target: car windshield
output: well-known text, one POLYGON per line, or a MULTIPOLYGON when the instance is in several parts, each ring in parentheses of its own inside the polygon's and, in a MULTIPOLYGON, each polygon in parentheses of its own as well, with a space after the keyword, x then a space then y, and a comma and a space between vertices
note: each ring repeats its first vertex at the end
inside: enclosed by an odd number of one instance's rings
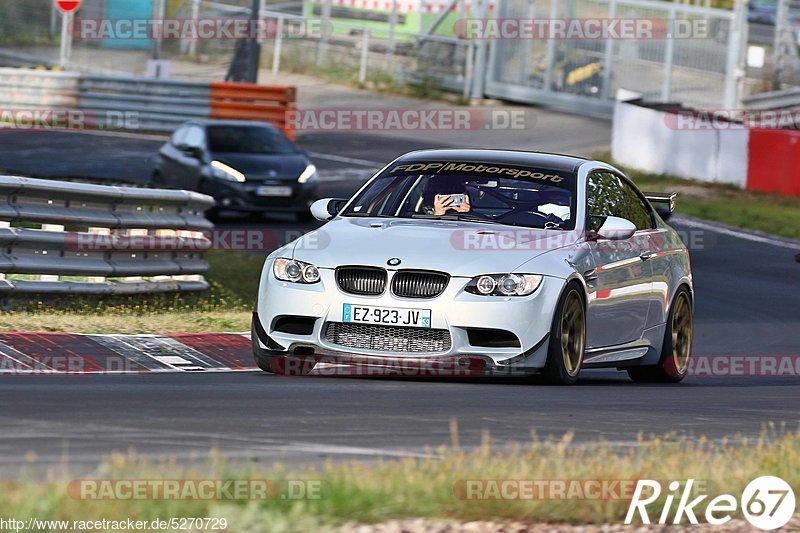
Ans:
POLYGON ((433 161, 431 162, 399 163, 387 169, 356 196, 341 216, 359 217, 423 218, 466 221, 549 229, 574 230, 575 208, 575 173, 538 168, 487 162, 433 161))
POLYGON ((209 151, 219 153, 262 154, 290 154, 299 152, 293 143, 280 132, 271 128, 256 126, 230 126, 220 125, 218 126, 209 126, 207 130, 209 151))

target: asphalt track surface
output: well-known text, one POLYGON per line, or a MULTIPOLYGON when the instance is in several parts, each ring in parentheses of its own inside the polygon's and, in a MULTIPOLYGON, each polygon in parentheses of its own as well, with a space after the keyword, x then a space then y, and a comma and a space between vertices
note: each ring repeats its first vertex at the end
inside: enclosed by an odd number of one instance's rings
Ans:
MULTIPOLYGON (((533 433, 545 438, 560 438, 565 432, 574 431, 576 445, 600 438, 624 444, 634 443, 638 435, 673 433, 717 439, 738 434, 757 436, 770 421, 794 431, 800 423, 800 369, 795 358, 794 375, 691 377, 678 385, 643 385, 631 383, 625 374, 611 371, 586 372, 574 387, 547 387, 512 379, 474 380, 319 377, 280 377, 257 372, 218 374, 187 373, 132 375, 0 377, 0 474, 13 475, 23 468, 30 451, 42 466, 68 463, 75 468, 91 468, 106 453, 134 449, 141 455, 188 460, 206 455, 213 447, 225 456, 291 464, 318 463, 328 458, 369 460, 414 455, 451 442, 451 420, 456 420, 461 447, 477 446, 486 432, 498 443, 528 441, 533 433)), ((674 221, 690 243, 696 291, 695 353, 698 357, 751 356, 764 360, 800 354, 800 264, 795 259, 798 244, 763 239, 689 221, 674 221)), ((408 149, 425 147, 408 142, 383 145, 358 134, 340 134, 335 138, 320 136, 303 141, 308 151, 334 157, 316 160, 327 176, 370 167, 366 161, 385 161, 408 149), (360 162, 332 160, 343 157, 366 160, 360 162)), ((358 181, 326 181, 325 194, 348 194, 358 181)), ((258 225, 276 230, 312 228, 284 221, 257 221, 258 225)))

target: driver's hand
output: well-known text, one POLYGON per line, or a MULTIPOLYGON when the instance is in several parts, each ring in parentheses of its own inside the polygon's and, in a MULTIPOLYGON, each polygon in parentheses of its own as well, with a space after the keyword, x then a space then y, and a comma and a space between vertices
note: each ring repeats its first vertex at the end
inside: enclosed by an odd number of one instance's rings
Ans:
POLYGON ((465 197, 464 202, 462 202, 459 206, 452 208, 450 208, 459 213, 465 213, 470 211, 471 210, 470 199, 469 201, 469 197, 468 193, 465 197))
POLYGON ((436 194, 434 200, 434 215, 439 216, 445 214, 448 209, 458 209, 449 207, 453 202, 451 195, 442 195, 436 194))

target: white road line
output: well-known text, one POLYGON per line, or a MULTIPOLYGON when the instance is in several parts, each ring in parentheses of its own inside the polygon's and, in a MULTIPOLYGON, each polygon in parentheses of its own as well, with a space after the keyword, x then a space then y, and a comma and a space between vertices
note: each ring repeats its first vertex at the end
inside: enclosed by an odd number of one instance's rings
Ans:
POLYGON ((795 241, 788 239, 784 239, 753 233, 743 229, 736 229, 723 225, 682 217, 675 217, 675 221, 679 224, 715 232, 740 239, 796 250, 800 250, 800 242, 795 241))
POLYGON ((385 163, 372 161, 329 154, 314 152, 308 152, 308 155, 314 158, 322 159, 339 162, 359 165, 371 168, 379 169, 386 165, 385 163))

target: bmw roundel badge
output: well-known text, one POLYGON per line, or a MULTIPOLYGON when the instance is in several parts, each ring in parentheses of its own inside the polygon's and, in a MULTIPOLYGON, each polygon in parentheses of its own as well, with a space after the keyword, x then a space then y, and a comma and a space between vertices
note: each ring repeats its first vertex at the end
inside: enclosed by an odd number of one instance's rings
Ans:
POLYGON ((401 259, 394 257, 396 258, 391 258, 387 261, 387 265, 392 266, 397 266, 401 264, 401 259))

